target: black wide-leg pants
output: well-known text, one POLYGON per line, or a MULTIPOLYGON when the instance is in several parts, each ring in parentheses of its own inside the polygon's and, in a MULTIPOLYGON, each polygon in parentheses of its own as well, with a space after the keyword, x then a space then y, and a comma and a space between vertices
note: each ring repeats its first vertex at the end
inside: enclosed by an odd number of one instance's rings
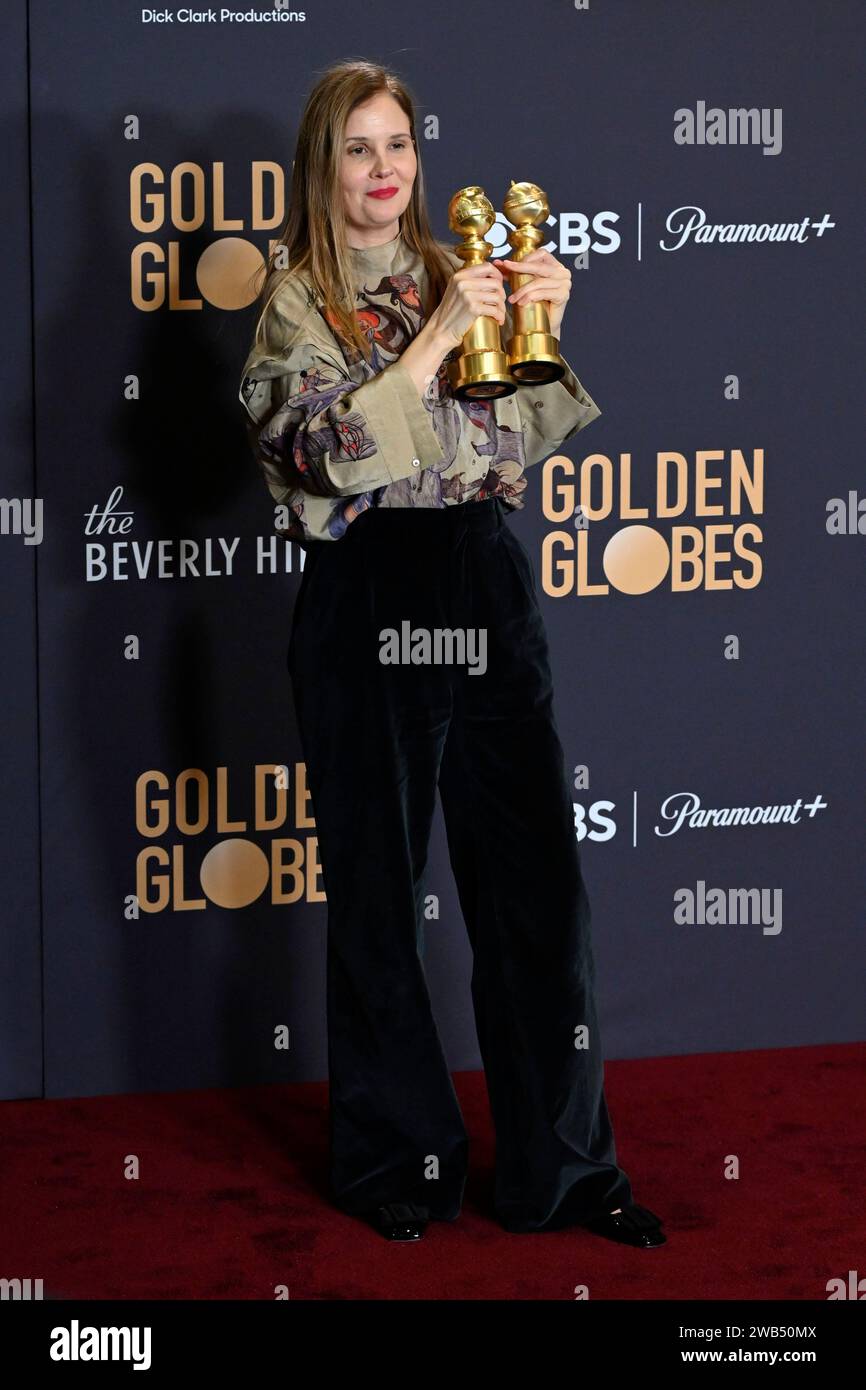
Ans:
POLYGON ((438 785, 458 896, 473 950, 472 999, 496 1137, 495 1214, 506 1230, 529 1232, 580 1222, 633 1201, 629 1179, 618 1165, 604 1090, 590 922, 561 744, 555 727, 547 641, 529 557, 508 524, 505 504, 494 498, 439 508, 373 508, 359 515, 340 540, 310 545, 295 607, 288 658, 328 905, 327 1006, 330 1101, 330 1187, 335 1204, 353 1215, 398 1199, 424 1204, 433 1219, 454 1219, 460 1210, 467 1173, 468 1139, 432 1011, 422 960, 425 865, 438 785), (484 629, 487 646, 469 647, 467 664, 385 664, 380 658, 384 629, 400 631, 484 629))

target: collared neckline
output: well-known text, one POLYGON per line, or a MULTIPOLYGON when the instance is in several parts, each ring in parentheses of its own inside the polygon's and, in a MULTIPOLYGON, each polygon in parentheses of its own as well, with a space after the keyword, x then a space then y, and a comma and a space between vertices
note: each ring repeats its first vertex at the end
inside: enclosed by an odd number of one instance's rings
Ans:
POLYGON ((400 230, 397 235, 390 242, 363 248, 348 247, 349 254, 357 270, 362 274, 372 272, 387 275, 400 273, 411 258, 408 246, 400 230))

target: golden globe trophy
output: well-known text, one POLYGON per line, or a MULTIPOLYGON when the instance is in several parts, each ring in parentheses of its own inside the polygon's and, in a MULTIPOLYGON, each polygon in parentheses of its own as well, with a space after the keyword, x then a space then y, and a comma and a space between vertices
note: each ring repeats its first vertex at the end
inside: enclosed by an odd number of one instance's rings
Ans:
MULTIPOLYGON (((506 345, 510 373, 520 383, 544 384, 561 379, 565 372, 565 365, 559 354, 559 342, 550 332, 549 309, 546 301, 513 305, 513 335, 506 345)), ((501 209, 514 228, 507 238, 513 249, 511 259, 521 260, 544 241, 545 237, 535 224, 546 219, 549 214, 549 205, 545 192, 532 183, 512 181, 501 209)), ((507 276, 513 293, 529 282, 533 277, 514 272, 507 276)))
MULTIPOLYGON (((460 355, 446 366, 452 393, 458 398, 490 399, 507 396, 516 392, 517 384, 509 372, 507 354, 503 351, 499 322, 491 316, 481 315, 473 323, 463 338, 460 355)), ((462 243, 455 247, 455 253, 467 266, 483 264, 494 249, 483 237, 495 220, 495 210, 480 186, 474 185, 459 190, 449 202, 449 228, 463 237, 462 243)))

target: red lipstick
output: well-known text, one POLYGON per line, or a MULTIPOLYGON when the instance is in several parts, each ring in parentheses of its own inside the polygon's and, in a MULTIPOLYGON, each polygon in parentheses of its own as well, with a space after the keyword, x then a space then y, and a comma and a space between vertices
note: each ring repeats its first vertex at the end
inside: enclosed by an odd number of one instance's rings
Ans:
POLYGON ((395 195, 398 191, 397 187, 391 186, 386 187, 386 188, 369 191, 367 195, 375 198, 386 199, 395 195))

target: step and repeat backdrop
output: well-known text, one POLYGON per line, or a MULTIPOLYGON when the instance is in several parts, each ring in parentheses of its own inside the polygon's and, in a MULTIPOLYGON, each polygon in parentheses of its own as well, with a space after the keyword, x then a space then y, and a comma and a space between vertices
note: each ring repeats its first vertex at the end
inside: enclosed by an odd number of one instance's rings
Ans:
MULTIPOLYGON (((479 182, 498 207, 511 179, 538 182, 550 198, 546 246, 574 272, 561 347, 603 414, 548 461, 527 471, 526 509, 510 520, 531 556, 553 654, 557 709, 593 923, 603 1041, 608 1058, 820 1044, 863 1037, 864 725, 863 584, 866 520, 862 435, 862 54, 866 16, 855 0, 601 0, 430 6, 314 0, 303 10, 257 0, 245 8, 145 8, 128 0, 11 4, 3 63, 5 184, 3 581, 4 777, 0 850, 4 906, 0 1026, 4 1096, 63 1096, 325 1078, 325 899, 285 656, 304 555, 273 534, 273 504, 247 445, 237 390, 254 320, 249 281, 283 224, 298 119, 309 87, 332 61, 363 56, 393 66, 416 94, 419 147, 435 235, 450 242, 446 207, 457 188, 479 182)), ((446 1053, 453 1069, 480 1067, 469 989, 471 959, 438 813, 428 869, 423 958, 446 1053)), ((501 214, 489 237, 501 254, 509 227, 501 214)))

